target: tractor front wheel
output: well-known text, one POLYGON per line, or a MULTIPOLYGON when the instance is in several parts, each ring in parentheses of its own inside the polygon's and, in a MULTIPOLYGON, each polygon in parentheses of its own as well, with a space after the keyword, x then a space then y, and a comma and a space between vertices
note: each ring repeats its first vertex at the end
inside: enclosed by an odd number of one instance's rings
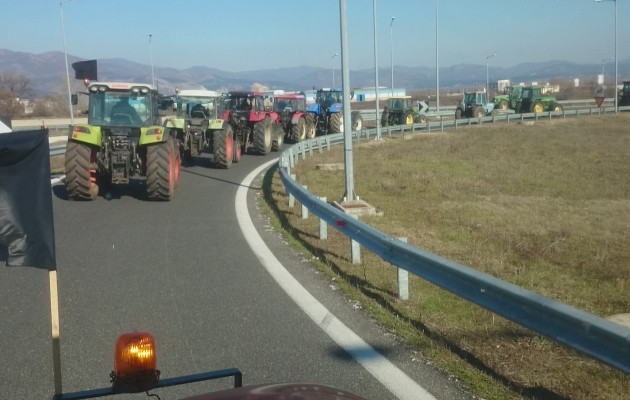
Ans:
POLYGON ((508 102, 505 100, 501 100, 498 105, 497 108, 501 110, 507 110, 508 108, 508 102))
POLYGON ((66 187, 69 198, 76 200, 93 200, 98 194, 99 188, 96 182, 96 170, 93 162, 94 156, 92 148, 85 144, 70 140, 67 144, 66 149, 65 161, 66 187))
POLYGON ((407 112, 405 115, 405 125, 412 125, 414 122, 413 115, 411 112, 407 112))
POLYGON ((213 147, 214 163, 221 168, 229 169, 233 161, 233 154, 234 148, 233 137, 228 129, 222 129, 213 132, 213 147))
POLYGON ((463 117, 463 110, 461 108, 457 108, 455 112, 455 119, 462 119, 463 117))
POLYGON ((298 123, 292 126, 291 131, 291 137, 294 142, 300 142, 304 140, 307 136, 307 123, 305 118, 301 117, 298 121, 298 123))
POLYGON ((147 179, 146 183, 147 191, 147 196, 150 200, 167 201, 172 200, 179 175, 179 167, 178 162, 179 158, 175 154, 174 141, 170 139, 165 142, 149 145, 147 149, 147 179))
POLYGON ((267 116, 263 120, 256 123, 254 127, 254 150, 259 153, 264 155, 270 152, 272 145, 272 133, 271 118, 267 116))
POLYGON ((277 152, 281 150, 283 146, 284 142, 284 135, 285 135, 284 131, 280 125, 278 124, 272 123, 273 131, 274 138, 272 142, 272 149, 270 149, 274 152, 277 152))
POLYGON ((363 120, 361 114, 357 113, 356 112, 353 116, 352 121, 352 130, 355 131, 360 131, 363 127, 363 120))
POLYGON ((552 110, 555 112, 560 112, 564 111, 563 108, 563 106, 561 104, 555 103, 553 106, 552 110))
POLYGON ((342 112, 338 112, 333 114, 330 116, 330 121, 329 132, 332 133, 343 133, 344 129, 343 122, 343 116, 342 112))

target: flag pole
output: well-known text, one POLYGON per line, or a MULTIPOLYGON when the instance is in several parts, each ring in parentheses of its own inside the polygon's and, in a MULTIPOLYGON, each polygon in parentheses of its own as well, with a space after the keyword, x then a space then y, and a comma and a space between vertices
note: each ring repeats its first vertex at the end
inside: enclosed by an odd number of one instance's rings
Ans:
POLYGON ((61 367, 60 344, 60 334, 59 309, 57 283, 57 273, 56 269, 50 269, 49 274, 50 297, 51 315, 52 341, 53 359, 54 383, 55 393, 55 397, 62 395, 62 380, 61 367))

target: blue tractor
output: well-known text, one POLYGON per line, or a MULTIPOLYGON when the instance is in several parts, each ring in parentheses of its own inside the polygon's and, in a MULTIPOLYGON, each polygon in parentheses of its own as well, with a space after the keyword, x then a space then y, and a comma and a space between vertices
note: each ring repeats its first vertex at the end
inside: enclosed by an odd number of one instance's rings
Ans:
MULTIPOLYGON (((322 134, 339 133, 344 131, 343 116, 343 93, 341 89, 335 89, 323 88, 317 90, 315 103, 309 104, 306 108, 307 123, 315 128, 317 133, 322 134)), ((352 130, 360 130, 363 126, 363 121, 359 112, 352 112, 352 130)))

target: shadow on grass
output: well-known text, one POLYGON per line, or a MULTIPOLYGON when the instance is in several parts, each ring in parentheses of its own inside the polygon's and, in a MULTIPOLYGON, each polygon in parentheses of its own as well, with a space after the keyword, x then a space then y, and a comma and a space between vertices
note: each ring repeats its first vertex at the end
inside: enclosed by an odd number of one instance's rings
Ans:
MULTIPOLYGON (((303 246, 306 250, 330 268, 335 274, 354 287, 360 290, 362 294, 379 305, 396 318, 406 321, 439 347, 446 349, 477 370, 485 374, 509 389, 527 398, 543 400, 567 400, 569 399, 543 387, 526 387, 502 375, 487 365, 473 354, 463 349, 456 343, 430 329, 427 325, 418 320, 411 319, 399 311, 392 302, 380 293, 386 293, 394 299, 397 295, 390 291, 376 287, 368 281, 356 275, 350 274, 337 265, 328 252, 324 249, 316 247, 302 239, 302 235, 315 238, 316 236, 293 226, 286 215, 278 206, 273 198, 273 194, 279 194, 272 187, 273 178, 278 169, 276 164, 266 172, 263 179, 262 190, 265 201, 272 212, 279 221, 284 230, 303 246)), ((340 358, 344 358, 348 355, 344 352, 335 354, 340 358)), ((296 212, 292 215, 299 217, 296 212)), ((349 258, 344 259, 349 262, 349 258)))

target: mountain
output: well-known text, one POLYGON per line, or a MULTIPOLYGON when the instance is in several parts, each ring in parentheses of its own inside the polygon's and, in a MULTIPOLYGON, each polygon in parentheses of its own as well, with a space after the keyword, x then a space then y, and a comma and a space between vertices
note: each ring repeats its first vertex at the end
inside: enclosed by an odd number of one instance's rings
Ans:
MULTIPOLYGON (((222 71, 211 67, 199 66, 183 69, 154 66, 154 73, 161 93, 174 93, 175 88, 203 88, 220 91, 235 90, 248 90, 254 85, 262 85, 270 89, 303 90, 332 85, 331 69, 304 66, 237 72, 222 71)), ((54 93, 64 93, 66 86, 65 57, 63 52, 50 52, 35 54, 0 49, 0 72, 12 72, 21 74, 31 79, 38 96, 54 93)), ((546 62, 520 64, 510 68, 492 67, 489 71, 490 81, 506 79, 516 82, 532 82, 567 81, 577 78, 591 83, 601 69, 601 64, 578 64, 566 61, 554 60, 546 62)), ((132 62, 124 59, 98 59, 98 72, 99 80, 142 82, 150 82, 152 73, 150 65, 132 62)), ((440 68, 440 89, 457 89, 479 87, 486 85, 486 65, 459 64, 440 68)), ((412 90, 436 87, 435 67, 423 67, 394 66, 394 86, 412 90)), ((351 88, 374 87, 374 69, 350 70, 351 88)), ((85 59, 67 55, 73 90, 82 90, 81 82, 75 80, 71 64, 85 59)), ((387 87, 391 86, 391 69, 379 68, 379 86, 387 87)), ((630 58, 618 62, 620 80, 630 77, 630 58)), ((337 86, 341 81, 341 71, 336 70, 337 86)))

